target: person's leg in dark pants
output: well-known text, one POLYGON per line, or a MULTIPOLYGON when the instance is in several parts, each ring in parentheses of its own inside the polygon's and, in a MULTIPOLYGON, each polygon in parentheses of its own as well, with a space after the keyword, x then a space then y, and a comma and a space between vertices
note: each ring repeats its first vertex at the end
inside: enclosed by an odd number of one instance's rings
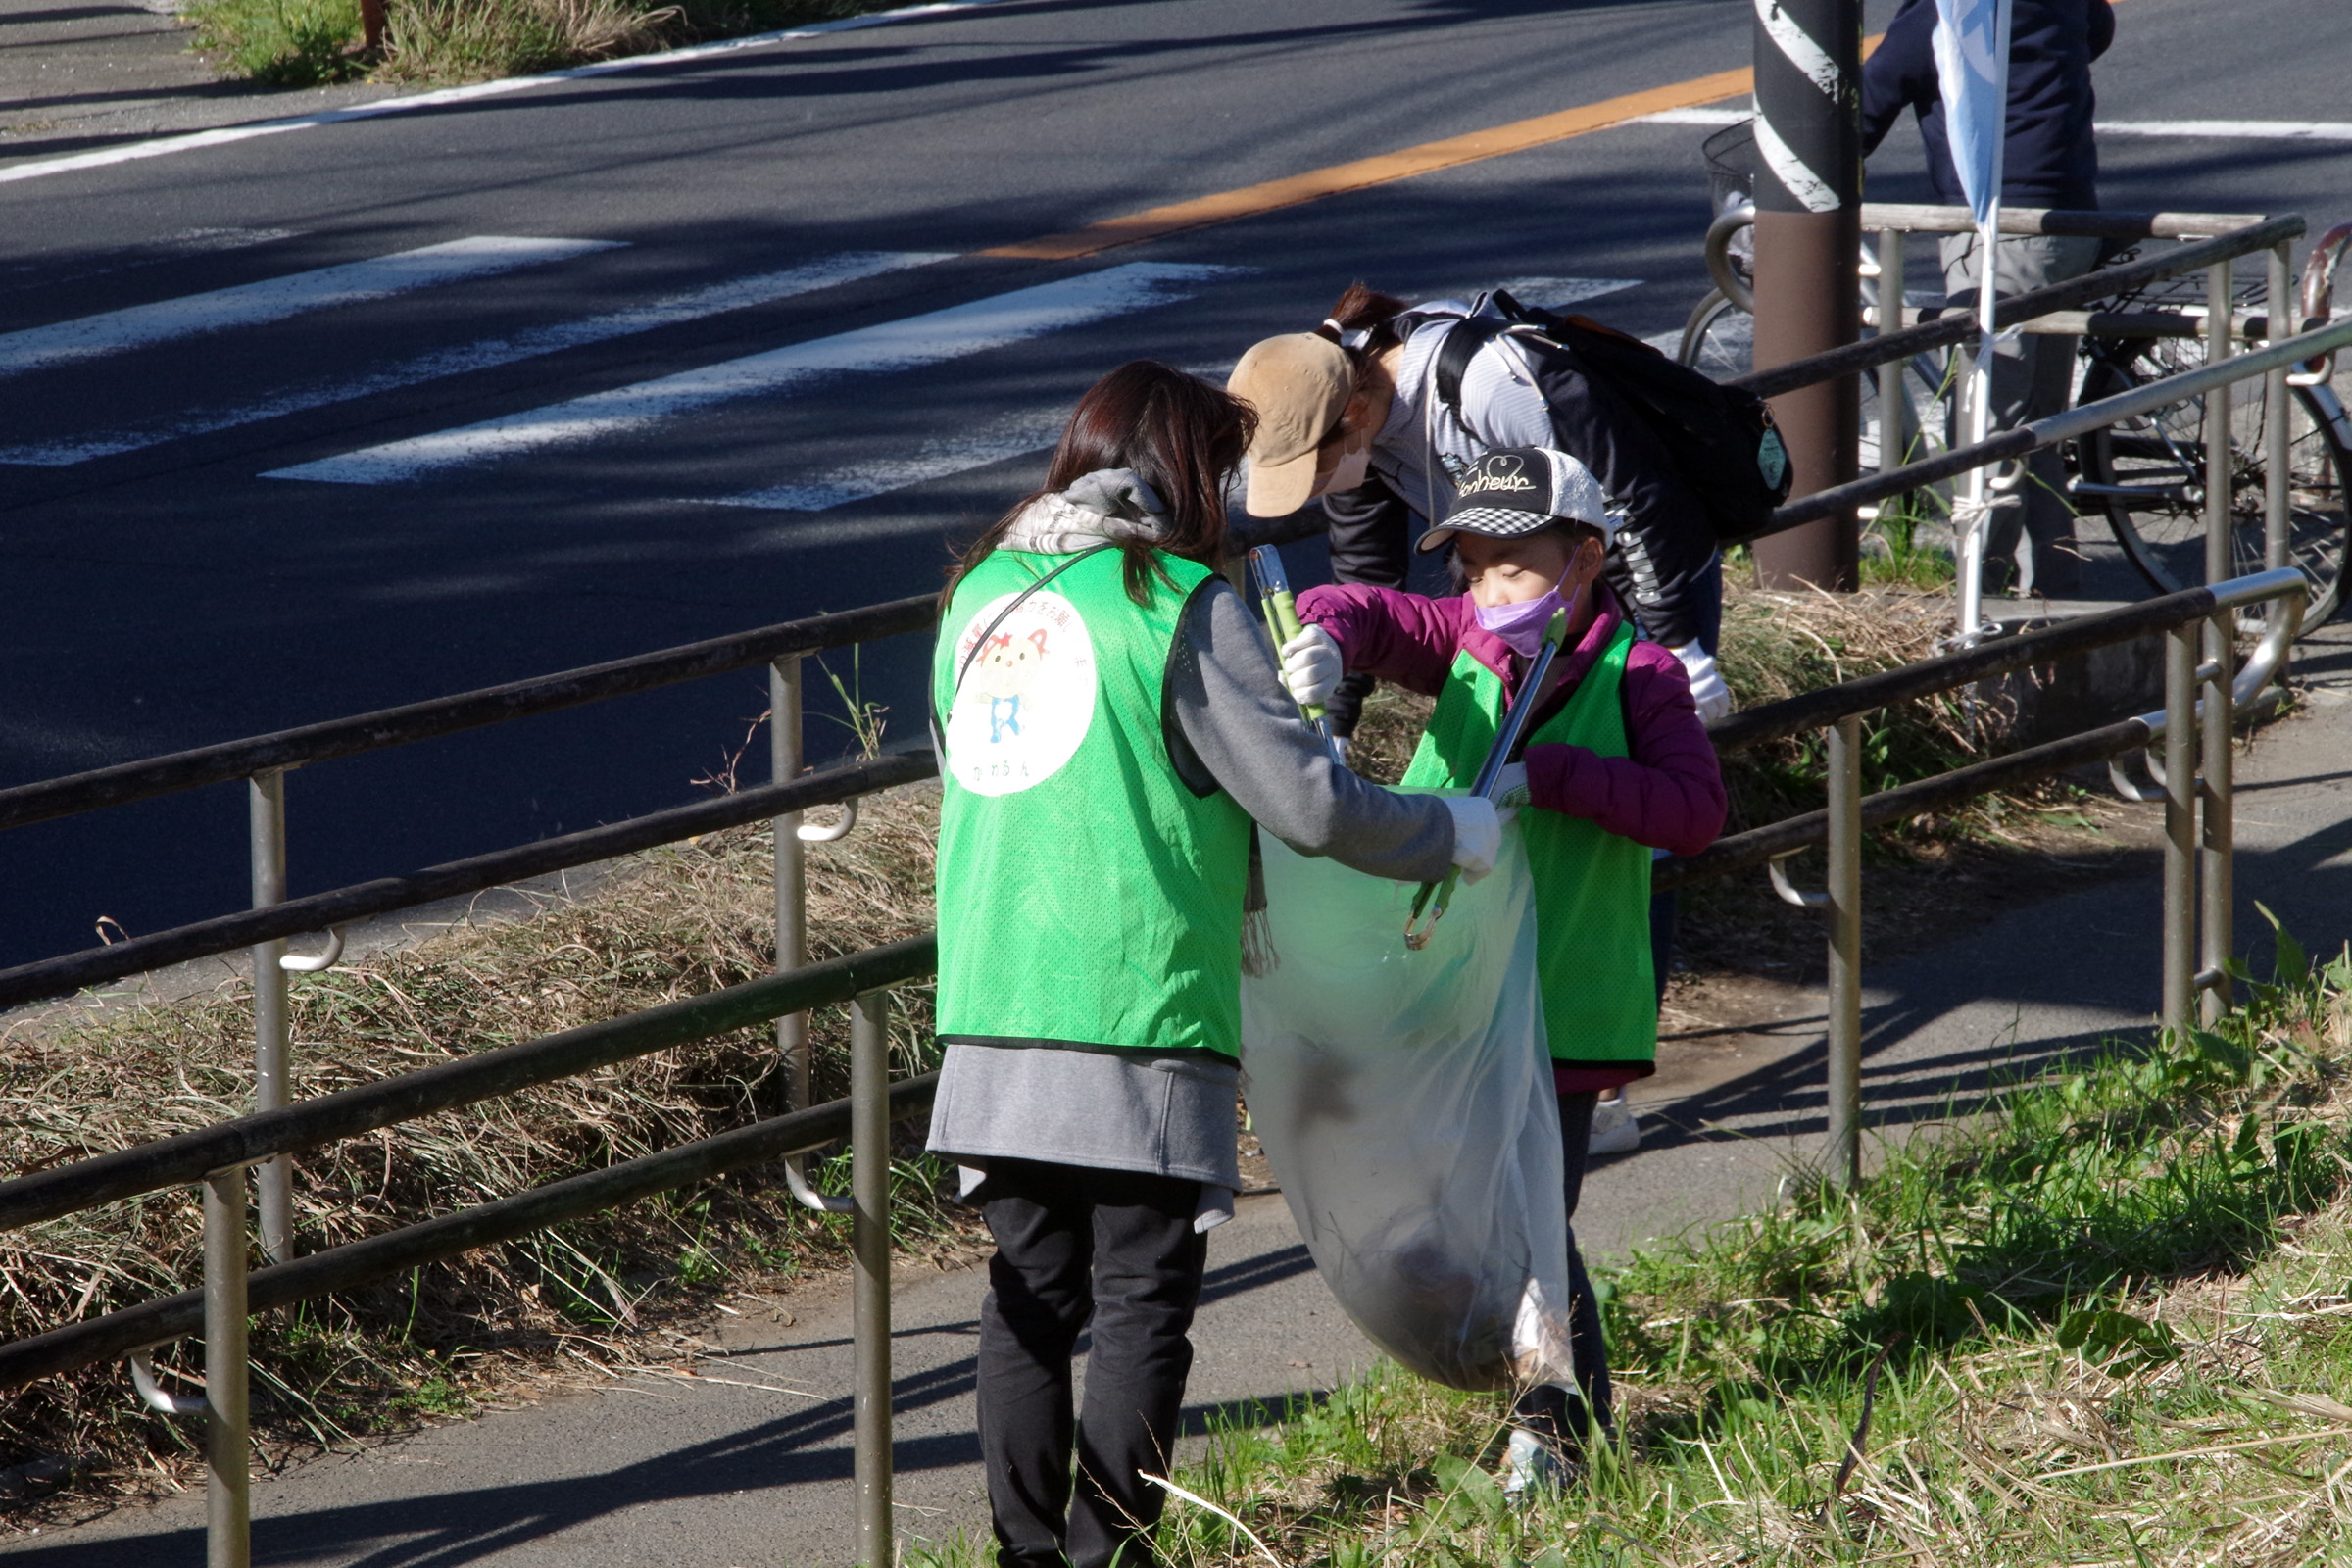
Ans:
POLYGON ((1068 1518, 1068 1555, 1075 1568, 1146 1568, 1152 1560, 1149 1537, 1165 1501, 1163 1490, 1139 1478, 1144 1473, 1167 1476, 1193 1350, 1187 1336, 1200 1290, 1207 1239, 1192 1229, 1200 1192, 1198 1183, 1139 1174, 1094 1172, 1093 1315, 1084 1403, 1077 1434, 1077 1488, 1068 1518))
MULTIPOLYGON (((1334 581, 1402 589, 1409 569, 1410 510, 1378 478, 1354 489, 1331 494, 1321 501, 1329 521, 1327 540, 1334 581)), ((1351 674, 1344 678, 1325 703, 1334 735, 1351 738, 1364 702, 1376 682, 1369 675, 1351 674)))
POLYGON ((1596 1091, 1562 1093, 1557 1100, 1563 1147, 1563 1194, 1568 1224, 1564 1238, 1570 1283, 1570 1332, 1578 1389, 1570 1391, 1549 1385, 1539 1386, 1523 1396, 1514 1410, 1522 1425, 1554 1439, 1573 1453, 1596 1424, 1604 1433, 1613 1427, 1612 1396, 1597 1301, 1574 1236, 1573 1219, 1579 1203, 1596 1091))
POLYGON ((1062 1568, 1073 1436, 1071 1352, 1091 1309, 1092 1216, 1069 1167, 1022 1161, 995 1160, 978 1198, 998 1250, 989 1265, 992 1288, 981 1309, 977 1386, 978 1423, 1001 1568, 1062 1568))

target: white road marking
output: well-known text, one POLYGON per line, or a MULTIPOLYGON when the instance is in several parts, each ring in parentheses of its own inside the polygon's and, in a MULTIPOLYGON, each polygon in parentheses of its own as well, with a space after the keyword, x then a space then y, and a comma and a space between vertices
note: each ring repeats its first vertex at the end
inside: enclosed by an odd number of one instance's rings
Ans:
POLYGON ((683 64, 729 53, 988 6, 999 0, 939 0, 795 28, 590 64, 530 76, 505 78, 306 115, 154 139, 88 153, 0 167, 0 184, 170 155, 260 137, 497 96, 520 90, 649 68, 683 64))
POLYGON ((410 482, 441 469, 471 466, 547 448, 620 435, 710 405, 757 396, 791 396, 845 375, 913 369, 1190 296, 1186 285, 1246 270, 1218 266, 1135 263, 712 365, 547 406, 268 472, 265 477, 363 484, 410 482))
POLYGON ((2181 120, 2178 121, 2101 122, 2095 123, 2096 134, 2147 137, 2179 137, 2226 139, 2300 139, 2352 142, 2352 122, 2216 120, 2181 120))
MULTIPOLYGON (((1050 449, 1057 442, 1070 415, 1068 404, 1021 410, 956 436, 924 440, 911 456, 857 462, 799 480, 720 498, 693 498, 693 503, 807 513, 820 512, 1050 449)), ((1229 378, 1232 365, 1183 367, 1188 373, 1221 388, 1229 378)))
POLYGON ((613 312, 437 351, 368 373, 282 388, 256 402, 230 408, 189 411, 147 425, 85 435, 41 445, 0 448, 0 465, 64 466, 456 375, 696 319, 951 258, 949 253, 866 252, 842 254, 782 270, 733 280, 613 312))
POLYGON ((1753 108, 1717 108, 1694 107, 1661 111, 1640 117, 1632 122, 1644 123, 1705 125, 1728 125, 1743 122, 1755 117, 1753 108))
POLYGON ((980 429, 923 441, 911 455, 854 463, 789 483, 709 500, 707 504, 765 510, 813 513, 875 497, 1049 448, 1056 442, 1069 416, 1066 406, 1027 411, 995 420, 980 429))
MULTIPOLYGON (((2256 120, 2098 121, 2093 128, 2098 135, 2167 138, 2264 139, 2352 141, 2352 122, 2302 122, 2256 120)), ((1752 108, 1695 107, 1655 112, 1631 122, 1720 126, 1743 122, 1755 118, 1752 108)))
POLYGON ((622 242, 495 236, 476 236, 357 262, 81 318, 0 335, 0 377, 195 336, 268 323, 299 315, 615 248, 622 242))

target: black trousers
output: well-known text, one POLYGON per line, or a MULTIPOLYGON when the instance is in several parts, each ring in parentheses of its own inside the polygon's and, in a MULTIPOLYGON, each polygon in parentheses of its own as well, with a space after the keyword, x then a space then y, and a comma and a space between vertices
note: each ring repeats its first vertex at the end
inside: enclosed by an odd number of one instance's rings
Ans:
POLYGON ((1193 1350, 1187 1337, 1201 1286, 1206 1239, 1193 1230, 1200 1184, 1161 1176, 999 1159, 976 1195, 998 1250, 990 1264, 991 1290, 982 1307, 978 1363, 978 1424, 1002 1568, 1147 1568, 1153 1560, 1150 1538, 1165 1496, 1140 1473, 1167 1474, 1193 1350), (1073 1415, 1072 1361, 1078 1336, 1092 1325, 1083 1412, 1073 1415))
POLYGON ((1611 1391, 1604 1340, 1596 1301, 1574 1233, 1573 1220, 1579 1204, 1597 1090, 1559 1094, 1558 1110, 1563 1148, 1564 1195, 1567 1219, 1565 1242, 1570 1287, 1570 1327, 1577 1386, 1574 1391, 1542 1384, 1523 1395, 1513 1409, 1520 1424, 1574 1449, 1595 1424, 1605 1432, 1613 1426, 1611 1391))

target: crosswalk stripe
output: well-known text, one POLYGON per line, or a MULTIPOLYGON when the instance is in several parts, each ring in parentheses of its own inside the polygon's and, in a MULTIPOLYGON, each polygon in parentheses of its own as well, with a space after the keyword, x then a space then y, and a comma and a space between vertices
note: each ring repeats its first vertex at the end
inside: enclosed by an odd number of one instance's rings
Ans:
POLYGON ((396 483, 422 478, 431 472, 629 432, 707 406, 757 396, 788 396, 848 374, 913 369, 1190 296, 1184 285, 1241 273, 1245 269, 1202 265, 1138 263, 1021 289, 946 309, 825 337, 481 421, 270 471, 265 477, 361 484, 396 483))
MULTIPOLYGON (((799 479, 723 497, 688 498, 689 503, 806 513, 825 511, 1051 449, 1058 440, 1070 415, 1070 400, 1017 411, 953 436, 924 439, 910 455, 856 462, 799 479)), ((1226 384, 1232 369, 1230 364, 1183 367, 1186 372, 1218 387, 1226 384)))
POLYGON ((0 377, 232 328, 260 325, 326 308, 343 306, 614 248, 624 242, 551 238, 475 236, 347 264, 0 334, 0 377))
POLYGON ((960 473, 1051 447, 1058 438, 1069 413, 1066 407, 1027 411, 993 421, 983 429, 924 441, 909 455, 858 462, 812 475, 796 483, 779 484, 711 500, 707 504, 755 509, 809 513, 820 512, 960 473))
POLYGON ((65 466, 452 376, 651 330, 948 259, 948 252, 853 252, 825 258, 802 266, 720 283, 617 311, 436 351, 367 373, 282 388, 253 402, 229 408, 188 411, 145 425, 75 436, 44 444, 0 449, 0 465, 65 466))

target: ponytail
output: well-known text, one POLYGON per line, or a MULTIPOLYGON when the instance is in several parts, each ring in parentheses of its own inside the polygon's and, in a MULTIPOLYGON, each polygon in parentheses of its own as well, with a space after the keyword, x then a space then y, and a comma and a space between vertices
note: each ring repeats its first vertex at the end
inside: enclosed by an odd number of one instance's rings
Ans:
POLYGON ((1368 359, 1387 351, 1401 341, 1392 322, 1408 308, 1405 302, 1359 281, 1350 284, 1335 303, 1325 320, 1315 329, 1317 335, 1342 345, 1359 368, 1368 359))

